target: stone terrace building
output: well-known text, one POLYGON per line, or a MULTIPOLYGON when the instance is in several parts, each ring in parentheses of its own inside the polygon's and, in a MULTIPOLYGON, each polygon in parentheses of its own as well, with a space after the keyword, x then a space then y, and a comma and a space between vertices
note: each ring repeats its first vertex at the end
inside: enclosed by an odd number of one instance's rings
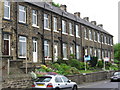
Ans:
POLYGON ((2 55, 3 63, 5 64, 8 59, 12 62, 23 62, 23 63, 27 60, 30 64, 37 63, 45 63, 48 61, 55 61, 59 58, 63 58, 63 60, 67 60, 69 59, 71 54, 75 55, 76 59, 83 61, 84 54, 85 55, 98 56, 98 59, 102 59, 105 57, 109 57, 111 61, 112 58, 113 60, 113 36, 103 29, 103 24, 97 25, 95 21, 90 22, 88 17, 86 17, 82 19, 79 12, 72 14, 68 12, 67 11, 67 6, 62 4, 60 8, 52 6, 51 4, 42 2, 26 2, 14 2, 10 2, 7 0, 5 0, 5 3, 1 1, 2 7, 2 8, 0 12, 2 12, 1 17, 0 17, 2 21, 2 25, 0 29, 2 33, 1 43, 2 47, 2 55))

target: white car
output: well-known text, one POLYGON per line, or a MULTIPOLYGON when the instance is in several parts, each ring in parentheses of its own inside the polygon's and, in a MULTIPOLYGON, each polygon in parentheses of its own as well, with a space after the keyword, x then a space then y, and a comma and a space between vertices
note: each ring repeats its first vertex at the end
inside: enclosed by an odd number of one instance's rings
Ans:
POLYGON ((39 77, 35 80, 32 86, 33 90, 34 88, 38 88, 42 90, 77 90, 77 84, 74 82, 73 82, 66 77, 62 75, 44 75, 46 76, 39 77))

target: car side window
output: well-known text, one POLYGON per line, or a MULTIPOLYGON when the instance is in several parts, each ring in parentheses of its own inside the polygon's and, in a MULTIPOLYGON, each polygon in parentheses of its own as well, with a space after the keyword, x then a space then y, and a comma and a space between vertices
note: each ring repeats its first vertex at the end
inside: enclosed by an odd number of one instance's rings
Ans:
POLYGON ((62 78, 64 82, 68 82, 69 79, 68 78, 63 76, 62 78))
POLYGON ((55 82, 59 83, 60 81, 60 83, 63 82, 61 78, 60 77, 56 77, 55 80, 55 82))

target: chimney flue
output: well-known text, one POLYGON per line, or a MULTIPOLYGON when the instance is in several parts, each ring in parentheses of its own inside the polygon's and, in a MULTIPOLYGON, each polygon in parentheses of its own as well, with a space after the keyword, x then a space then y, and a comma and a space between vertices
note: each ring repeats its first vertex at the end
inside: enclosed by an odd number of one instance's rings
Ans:
POLYGON ((65 5, 61 5, 60 8, 62 10, 67 11, 67 6, 65 5))
POLYGON ((96 25, 96 21, 92 21, 90 22, 94 25, 96 25))
POLYGON ((103 24, 98 24, 97 26, 101 28, 103 28, 103 24))
POLYGON ((83 19, 89 22, 89 17, 84 17, 83 19))
POLYGON ((75 12, 74 15, 80 18, 80 12, 75 12))

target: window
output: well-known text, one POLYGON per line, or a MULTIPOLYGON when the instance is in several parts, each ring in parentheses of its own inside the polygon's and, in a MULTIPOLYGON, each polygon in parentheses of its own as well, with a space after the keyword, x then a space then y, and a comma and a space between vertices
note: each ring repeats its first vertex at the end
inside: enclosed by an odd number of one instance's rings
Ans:
POLYGON ((106 45, 106 36, 104 36, 104 41, 106 45))
POLYGON ((56 77, 55 80, 56 83, 62 83, 63 82, 61 78, 62 77, 56 77))
POLYGON ((105 57, 104 50, 102 50, 102 58, 104 58, 105 57))
POLYGON ((88 29, 84 28, 84 35, 85 39, 89 38, 87 36, 87 30, 88 29))
POLYGON ((94 49, 94 54, 95 58, 97 55, 97 51, 98 50, 94 49))
POLYGON ((97 36, 98 34, 98 42, 100 42, 100 34, 98 32, 97 36))
POLYGON ((19 5, 19 22, 26 23, 26 8, 23 6, 19 5))
POLYGON ((48 14, 44 14, 44 27, 45 29, 49 29, 49 21, 48 14))
POLYGON ((102 43, 104 43, 104 35, 102 35, 102 43))
POLYGON ((63 59, 67 59, 67 44, 63 43, 63 59))
POLYGON ((97 41, 97 34, 95 30, 94 33, 94 41, 97 41))
POLYGON ((37 11, 36 10, 32 10, 32 24, 35 26, 37 26, 37 11))
POLYGON ((56 31, 57 31, 57 18, 56 17, 52 18, 54 19, 54 23, 53 21, 54 24, 53 27, 54 25, 53 30, 56 31))
POLYGON ((76 26, 76 37, 80 37, 79 34, 79 29, 77 24, 76 26))
POLYGON ((108 56, 107 51, 106 49, 105 51, 105 57, 107 57, 108 56))
POLYGON ((108 57, 110 60, 110 51, 108 51, 108 57))
POLYGON ((101 52, 99 48, 98 51, 98 59, 101 59, 101 52))
POLYGON ((5 0, 4 5, 4 18, 6 19, 10 19, 10 2, 7 0, 5 0))
POLYGON ((26 51, 27 53, 26 46, 26 37, 20 36, 19 37, 19 57, 23 58, 21 57, 26 58, 26 51))
POLYGON ((62 78, 64 82, 68 82, 68 78, 63 76, 62 78))
POLYGON ((69 34, 72 35, 73 35, 72 23, 69 23, 69 34))
POLYGON ((79 47, 80 46, 76 45, 76 58, 79 59, 80 59, 80 52, 79 47))
POLYGON ((49 45, 47 40, 45 40, 44 43, 44 57, 49 57, 49 45))
POLYGON ((88 51, 86 47, 85 51, 85 55, 88 55, 88 51))
POLYGON ((66 28, 66 21, 62 20, 62 33, 66 33, 65 34, 67 33, 66 28))
POLYGON ((70 49, 70 54, 73 54, 73 46, 71 44, 70 49))
POLYGON ((89 40, 92 40, 92 32, 93 31, 89 30, 89 40))
POLYGON ((113 45, 113 38, 110 39, 110 44, 113 45))
POLYGON ((92 57, 92 48, 90 48, 90 54, 92 57))
POLYGON ((10 55, 10 35, 6 34, 4 34, 4 50, 3 55, 10 55))

